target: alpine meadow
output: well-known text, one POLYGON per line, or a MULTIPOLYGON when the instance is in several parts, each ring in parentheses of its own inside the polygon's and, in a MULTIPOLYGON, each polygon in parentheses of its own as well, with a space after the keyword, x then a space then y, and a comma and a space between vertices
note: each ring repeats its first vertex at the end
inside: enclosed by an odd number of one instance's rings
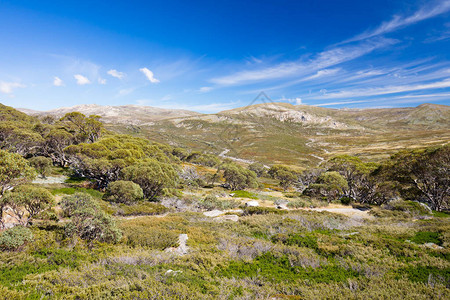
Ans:
POLYGON ((0 299, 358 299, 450 299, 450 39, 450 0, 355 1, 176 1, 44 1, 0 1, 0 64, 0 299))

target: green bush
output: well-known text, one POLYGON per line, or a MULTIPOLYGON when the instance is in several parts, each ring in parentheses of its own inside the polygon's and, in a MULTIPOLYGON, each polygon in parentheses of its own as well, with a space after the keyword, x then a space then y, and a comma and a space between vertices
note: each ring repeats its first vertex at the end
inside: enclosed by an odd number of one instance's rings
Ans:
POLYGON ((198 201, 198 204, 201 209, 211 210, 218 209, 220 210, 229 209, 235 208, 239 206, 239 202, 236 201, 232 199, 226 199, 222 200, 218 199, 215 195, 209 195, 205 197, 205 198, 198 201))
POLYGON ((71 237, 75 235, 90 242, 96 241, 103 242, 116 242, 120 240, 122 235, 120 230, 116 227, 114 222, 111 217, 102 212, 99 206, 88 194, 79 193, 71 196, 65 196, 61 203, 61 207, 65 216, 69 216, 71 220, 66 226, 65 231, 67 236, 71 237))
POLYGON ((267 252, 255 258, 252 262, 236 261, 230 262, 227 267, 221 270, 221 275, 226 277, 251 278, 261 277, 273 282, 295 282, 299 280, 306 280, 317 283, 340 282, 345 282, 349 278, 353 278, 359 276, 358 272, 338 266, 330 264, 323 267, 315 268, 308 267, 304 268, 291 265, 290 259, 286 256, 277 257, 270 253, 267 252))
POLYGON ((11 228, 10 228, 1 233, 0 238, 0 249, 5 250, 12 251, 10 250, 15 250, 27 242, 31 241, 33 237, 31 230, 25 227, 21 226, 16 226, 11 228))
POLYGON ((158 203, 151 202, 145 201, 141 201, 137 203, 130 205, 120 204, 117 210, 116 214, 122 216, 131 216, 152 215, 156 215, 163 214, 169 211, 169 209, 162 205, 158 203))
POLYGON ((450 277, 450 268, 443 268, 443 269, 431 266, 423 266, 420 265, 416 266, 409 266, 405 268, 402 268, 397 271, 397 274, 403 274, 407 275, 407 276, 410 281, 417 282, 427 283, 430 279, 430 275, 436 278, 441 279, 442 282, 448 284, 450 277))
POLYGON ((390 210, 398 211, 402 211, 408 213, 412 215, 426 215, 430 213, 431 212, 424 207, 424 206, 419 203, 414 201, 410 201, 396 200, 397 201, 392 201, 384 205, 383 204, 383 208, 390 210))
POLYGON ((433 243, 438 245, 442 245, 442 240, 440 234, 436 232, 417 232, 413 238, 412 237, 411 241, 417 244, 433 243))
POLYGON ((274 214, 284 214, 288 213, 287 211, 269 207, 245 207, 243 210, 243 216, 259 215, 274 214))
POLYGON ((179 234, 186 230, 186 226, 187 222, 182 218, 178 217, 172 217, 168 216, 164 218, 157 218, 151 217, 128 220, 121 222, 120 227, 123 231, 126 243, 131 246, 139 246, 148 247, 153 249, 162 250, 169 247, 177 246, 177 242, 179 234))
POLYGON ((30 164, 34 167, 43 178, 45 178, 51 173, 52 161, 50 158, 45 157, 41 156, 36 156, 38 157, 33 157, 29 159, 30 164))
POLYGON ((110 183, 107 188, 104 197, 104 199, 110 202, 118 203, 131 204, 136 202, 140 200, 144 197, 142 188, 137 184, 131 181, 126 181, 121 180, 110 183))
POLYGON ((345 196, 341 197, 340 200, 341 204, 346 205, 350 205, 352 201, 352 198, 345 196))
POLYGON ((272 242, 276 243, 277 242, 281 242, 286 245, 290 246, 294 246, 305 247, 317 250, 318 248, 318 244, 317 239, 318 238, 313 235, 308 233, 301 234, 297 233, 295 234, 291 234, 287 235, 283 234, 279 234, 275 235, 271 238, 272 242))

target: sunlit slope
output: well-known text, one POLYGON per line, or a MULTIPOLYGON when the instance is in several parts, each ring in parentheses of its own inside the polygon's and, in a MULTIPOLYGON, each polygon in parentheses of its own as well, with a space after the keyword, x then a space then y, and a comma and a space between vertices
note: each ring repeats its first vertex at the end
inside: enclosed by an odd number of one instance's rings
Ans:
POLYGON ((444 105, 424 104, 414 108, 390 108, 357 110, 333 109, 301 105, 297 106, 284 103, 270 103, 243 107, 214 114, 161 120, 150 126, 131 126, 115 125, 111 127, 116 130, 146 136, 156 140, 187 148, 207 151, 219 154, 229 149, 226 155, 245 159, 262 161, 266 163, 284 163, 308 166, 316 164, 337 154, 353 154, 374 159, 385 157, 401 149, 443 144, 450 140, 450 108, 444 105))

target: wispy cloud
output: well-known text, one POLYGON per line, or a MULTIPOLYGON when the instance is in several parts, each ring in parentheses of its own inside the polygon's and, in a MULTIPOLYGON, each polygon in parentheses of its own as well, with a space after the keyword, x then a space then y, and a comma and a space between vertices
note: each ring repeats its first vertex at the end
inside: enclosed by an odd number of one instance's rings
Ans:
POLYGON ((53 85, 58 87, 63 86, 64 86, 64 84, 63 80, 56 76, 55 76, 53 81, 53 85))
POLYGON ((99 77, 98 79, 98 83, 102 85, 105 85, 107 82, 107 80, 103 78, 99 77))
POLYGON ((413 91, 433 89, 446 88, 450 87, 450 79, 425 84, 407 85, 390 86, 382 87, 366 88, 358 89, 353 89, 336 92, 327 93, 323 95, 314 97, 316 99, 325 99, 342 98, 365 97, 382 95, 400 93, 413 91))
POLYGON ((160 81, 154 77, 154 75, 152 71, 145 67, 140 69, 139 69, 146 77, 151 83, 159 83, 160 81))
POLYGON ((26 86, 26 85, 16 82, 6 82, 0 81, 0 92, 7 94, 12 94, 15 88, 25 88, 26 86))
POLYGON ((124 96, 132 93, 133 91, 134 93, 135 88, 125 88, 127 89, 123 89, 119 90, 118 95, 119 96, 124 96))
POLYGON ((205 87, 201 87, 199 90, 199 92, 204 93, 208 92, 214 89, 212 88, 214 87, 210 87, 206 86, 205 87))
POLYGON ((76 80, 78 85, 84 85, 89 84, 91 83, 89 79, 86 77, 80 74, 75 74, 74 77, 76 80))
POLYGON ((303 104, 302 100, 303 99, 299 97, 293 98, 287 98, 283 96, 282 98, 274 100, 274 102, 288 102, 295 105, 299 105, 303 104))
POLYGON ((322 69, 337 65, 341 63, 353 60, 376 50, 396 43, 398 41, 391 39, 378 38, 361 43, 357 45, 338 47, 321 52, 312 59, 305 61, 286 62, 270 67, 252 70, 247 70, 221 77, 211 79, 212 83, 222 86, 227 86, 236 85, 260 81, 277 79, 302 75, 322 69))
POLYGON ((390 21, 384 22, 379 26, 372 30, 366 31, 354 37, 341 43, 346 43, 364 40, 370 38, 392 32, 405 27, 419 22, 427 19, 432 18, 447 12, 450 10, 450 0, 446 0, 444 1, 439 1, 437 4, 433 5, 428 4, 417 11, 413 14, 408 16, 402 16, 396 15, 390 21))
POLYGON ((111 76, 119 79, 123 79, 125 75, 125 73, 117 71, 118 70, 112 69, 108 71, 107 74, 111 75, 111 76))

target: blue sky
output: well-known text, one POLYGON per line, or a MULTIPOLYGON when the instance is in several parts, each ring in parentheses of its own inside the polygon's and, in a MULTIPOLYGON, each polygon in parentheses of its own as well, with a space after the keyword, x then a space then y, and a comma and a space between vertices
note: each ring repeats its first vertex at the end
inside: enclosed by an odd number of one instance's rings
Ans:
POLYGON ((208 113, 248 105, 262 90, 274 101, 339 108, 344 107, 386 107, 417 106, 423 102, 450 105, 450 0, 412 1, 348 1, 312 1, 266 1, 70 1, 6 1, 0 0, 0 102, 10 106, 44 110, 81 104, 121 105, 132 104, 188 109, 208 113))

